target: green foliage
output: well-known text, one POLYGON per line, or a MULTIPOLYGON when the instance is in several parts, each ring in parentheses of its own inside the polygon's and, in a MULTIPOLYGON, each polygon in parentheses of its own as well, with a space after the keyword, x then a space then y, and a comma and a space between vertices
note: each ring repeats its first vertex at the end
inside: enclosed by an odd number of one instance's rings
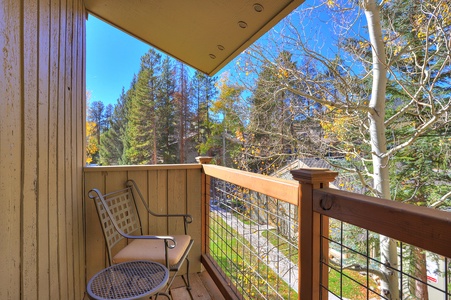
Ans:
POLYGON ((238 138, 239 134, 243 132, 244 126, 242 122, 242 117, 239 112, 240 97, 243 89, 236 85, 230 85, 226 76, 219 81, 219 97, 211 103, 210 112, 211 110, 211 122, 207 123, 210 134, 206 138, 205 142, 199 145, 199 151, 202 153, 211 153, 214 157, 216 164, 227 166, 231 166, 232 158, 236 157, 240 152, 242 141, 238 138))
MULTIPOLYGON (((190 78, 186 69, 178 63, 167 56, 163 57, 151 48, 141 59, 141 66, 138 74, 134 77, 128 90, 123 90, 115 106, 104 109, 102 102, 94 103, 92 111, 101 116, 98 124, 102 124, 97 138, 100 145, 100 164, 105 165, 128 164, 186 163, 188 153, 192 158, 198 142, 207 140, 216 125, 210 115, 210 108, 216 94, 215 79, 199 73, 190 78)), ((210 148, 206 152, 213 152, 210 148)))
POLYGON ((123 152, 124 152, 124 142, 123 138, 127 124, 127 103, 130 96, 128 91, 126 95, 124 89, 122 89, 122 93, 118 99, 110 118, 108 120, 109 125, 107 130, 101 135, 100 142, 100 161, 101 165, 112 165, 121 164, 123 152))
MULTIPOLYGON (((449 191, 449 182, 451 182, 451 174, 448 169, 451 163, 451 150, 449 134, 444 129, 434 133, 417 139, 415 143, 399 152, 399 154, 393 158, 393 162, 396 167, 392 169, 392 189, 396 200, 410 203, 421 206, 431 206, 440 201, 441 197, 449 191)), ((444 200, 439 206, 451 206, 451 199, 443 199, 444 200)))
MULTIPOLYGON (((195 135, 195 144, 198 145, 205 143, 211 134, 212 128, 212 120, 210 114, 211 104, 218 92, 215 86, 217 79, 216 77, 210 77, 196 70, 192 82, 193 110, 194 115, 193 122, 193 128, 195 135)), ((208 149, 208 147, 204 147, 200 152, 204 154, 212 155, 214 149, 208 149)))
POLYGON ((260 259, 255 255, 251 254, 252 245, 232 228, 225 223, 223 219, 218 216, 211 215, 210 234, 210 253, 215 260, 226 274, 238 287, 246 299, 271 299, 280 298, 278 294, 282 295, 283 299, 297 299, 297 293, 292 289, 271 270, 265 265, 259 262, 260 259), (277 288, 278 295, 274 290, 268 288, 267 285, 277 288))

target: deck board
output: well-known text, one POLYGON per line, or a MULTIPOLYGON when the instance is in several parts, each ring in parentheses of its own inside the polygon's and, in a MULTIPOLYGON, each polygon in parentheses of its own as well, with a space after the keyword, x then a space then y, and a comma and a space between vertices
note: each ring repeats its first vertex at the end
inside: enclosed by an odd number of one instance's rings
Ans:
POLYGON ((200 273, 190 273, 190 281, 192 289, 190 291, 186 290, 183 279, 180 275, 175 279, 171 289, 171 295, 174 300, 209 300, 213 299, 216 300, 220 300, 225 299, 220 292, 211 278, 208 273, 204 271, 200 273))

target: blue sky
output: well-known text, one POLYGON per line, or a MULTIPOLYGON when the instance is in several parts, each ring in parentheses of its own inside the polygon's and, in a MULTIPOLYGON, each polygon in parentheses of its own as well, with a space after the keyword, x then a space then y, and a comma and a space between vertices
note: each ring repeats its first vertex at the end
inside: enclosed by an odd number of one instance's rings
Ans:
POLYGON ((127 90, 134 74, 138 73, 140 65, 140 58, 150 47, 150 46, 104 22, 90 15, 87 22, 87 32, 86 36, 87 44, 87 62, 86 79, 87 91, 91 92, 91 97, 90 101, 101 101, 106 105, 110 104, 115 104, 120 94, 123 86, 127 90))
MULTIPOLYGON (((134 75, 139 72, 141 56, 149 50, 150 46, 102 21, 91 15, 90 14, 87 23, 87 32, 86 36, 87 44, 86 88, 91 95, 90 102, 97 101, 101 101, 106 105, 111 104, 115 104, 120 94, 123 87, 127 90, 134 75)), ((231 74, 236 70, 232 67, 236 61, 233 61, 215 76, 221 76, 222 72, 228 70, 231 74)), ((314 24, 310 24, 317 32, 323 23, 313 20, 314 24)), ((323 28, 323 34, 327 32, 330 28, 323 28)))
MULTIPOLYGON (((91 94, 90 102, 97 101, 102 101, 105 105, 112 104, 116 104, 117 100, 121 93, 123 87, 127 90, 132 80, 134 74, 138 74, 140 66, 140 59, 148 50, 150 46, 93 16, 90 14, 87 22, 87 31, 86 36, 87 44, 86 89, 91 94)), ((193 70, 191 67, 187 66, 189 70, 193 70)), ((226 66, 223 70, 227 70, 226 66)))

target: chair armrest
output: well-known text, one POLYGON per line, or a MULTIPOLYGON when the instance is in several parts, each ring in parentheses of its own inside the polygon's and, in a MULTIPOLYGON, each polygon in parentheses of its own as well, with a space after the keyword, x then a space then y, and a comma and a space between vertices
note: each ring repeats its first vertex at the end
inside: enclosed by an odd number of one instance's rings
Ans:
POLYGON ((153 239, 164 240, 167 248, 172 249, 176 247, 176 242, 173 236, 165 236, 145 235, 139 235, 137 236, 125 234, 123 236, 128 239, 153 239))
POLYGON ((138 187, 135 181, 131 179, 127 181, 126 185, 129 187, 133 187, 138 194, 139 198, 140 198, 143 205, 146 209, 149 214, 156 217, 167 217, 165 218, 172 217, 183 217, 184 219, 184 230, 186 235, 187 233, 187 225, 191 223, 192 223, 193 220, 191 215, 189 214, 159 214, 154 212, 150 209, 138 187))
POLYGON ((152 215, 156 217, 167 217, 165 218, 172 217, 183 217, 184 219, 184 231, 186 235, 187 233, 187 228, 188 224, 192 223, 193 220, 191 215, 189 214, 158 214, 152 213, 149 209, 148 212, 152 215))
POLYGON ((192 223, 193 220, 191 215, 189 214, 159 214, 154 216, 161 217, 184 217, 184 222, 188 224, 192 223))

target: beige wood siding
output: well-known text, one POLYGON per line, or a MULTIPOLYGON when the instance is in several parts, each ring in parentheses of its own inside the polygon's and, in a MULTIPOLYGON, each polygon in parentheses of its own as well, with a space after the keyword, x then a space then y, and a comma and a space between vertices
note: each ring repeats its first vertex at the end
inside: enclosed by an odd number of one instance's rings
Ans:
POLYGON ((85 44, 85 13, 82 0, 0 0, 0 47, 2 54, 0 61, 0 263, 0 299, 82 299, 85 290, 84 247, 82 212, 82 168, 84 163, 85 73, 84 49, 85 44))
MULTIPOLYGON (((97 188, 104 194, 125 187, 125 182, 129 179, 135 180, 150 208, 156 213, 187 213, 192 215, 193 223, 188 226, 188 234, 192 236, 195 242, 189 256, 190 260, 190 272, 201 272, 201 235, 202 231, 201 204, 202 197, 201 192, 201 165, 156 165, 152 166, 93 167, 85 167, 85 199, 86 241, 86 255, 87 279, 91 278, 94 274, 108 265, 108 259, 103 235, 93 201, 86 194, 93 188, 97 188)), ((142 220, 144 234, 148 233, 160 235, 183 234, 183 223, 178 220, 169 222, 161 218, 150 220, 144 208, 140 204, 139 211, 142 220)))

